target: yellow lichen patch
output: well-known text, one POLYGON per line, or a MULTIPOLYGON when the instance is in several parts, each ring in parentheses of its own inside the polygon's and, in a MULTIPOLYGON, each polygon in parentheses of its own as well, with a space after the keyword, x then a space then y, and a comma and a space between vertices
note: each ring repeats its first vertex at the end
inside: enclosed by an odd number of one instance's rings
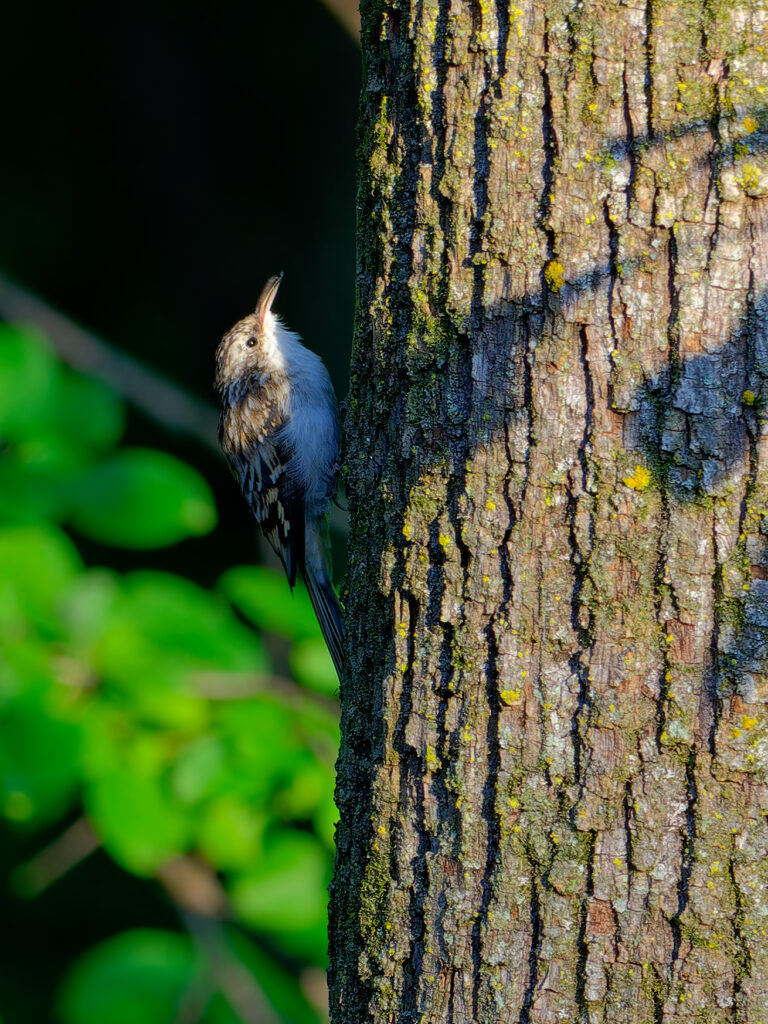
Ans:
POLYGON ((642 466, 637 465, 634 474, 623 478, 622 483, 629 488, 640 491, 644 490, 650 484, 651 476, 649 470, 642 466))
POLYGON ((449 546, 451 542, 451 538, 447 535, 441 532, 438 537, 438 541, 441 547, 445 548, 449 546))
POLYGON ((425 756, 427 765, 429 768, 433 768, 437 766, 438 762, 438 758, 434 746, 428 745, 426 749, 426 754, 425 756))
POLYGON ((742 395, 742 403, 746 405, 750 406, 754 405, 755 399, 754 393, 750 390, 745 390, 742 395))
POLYGON ((504 704, 509 705, 520 699, 520 689, 511 690, 513 689, 507 689, 500 692, 500 698, 504 704))
POLYGON ((744 715, 741 720, 742 727, 746 730, 750 730, 754 728, 757 723, 757 718, 744 715))
POLYGON ((756 165, 749 163, 745 163, 742 167, 741 176, 736 179, 745 191, 753 191, 757 190, 760 184, 760 170, 756 165))
POLYGON ((749 115, 742 120, 741 128, 746 134, 750 134, 757 130, 759 126, 757 120, 749 115))
POLYGON ((405 523, 402 529, 402 533, 406 540, 410 541, 411 537, 411 527, 409 523, 405 523))
POLYGON ((544 273, 545 280, 552 292, 557 293, 562 287, 565 282, 563 265, 556 260, 551 260, 545 268, 544 273))
POLYGON ((491 511, 495 511, 496 509, 496 504, 490 499, 486 501, 485 509, 491 511))

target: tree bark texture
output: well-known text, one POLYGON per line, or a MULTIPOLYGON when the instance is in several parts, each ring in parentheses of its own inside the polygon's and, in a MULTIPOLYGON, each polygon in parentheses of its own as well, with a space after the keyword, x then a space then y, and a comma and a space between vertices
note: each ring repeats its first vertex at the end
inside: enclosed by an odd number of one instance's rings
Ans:
POLYGON ((369 0, 363 4, 364 77, 360 134, 358 311, 347 424, 347 477, 352 516, 351 567, 346 590, 353 664, 344 684, 337 868, 331 899, 331 996, 333 1021, 556 1024, 572 1022, 768 1021, 768 677, 768 386, 768 170, 768 12, 764 4, 733 0, 531 2, 526 0, 369 0))

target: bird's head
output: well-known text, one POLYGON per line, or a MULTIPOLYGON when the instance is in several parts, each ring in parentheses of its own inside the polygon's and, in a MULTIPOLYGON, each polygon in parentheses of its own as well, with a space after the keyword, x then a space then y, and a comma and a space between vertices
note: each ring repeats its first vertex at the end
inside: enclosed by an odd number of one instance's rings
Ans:
POLYGON ((265 350, 274 344, 274 330, 277 320, 270 310, 283 277, 282 273, 270 278, 264 286, 254 312, 237 322, 223 338, 216 351, 216 368, 215 385, 218 391, 222 391, 248 371, 260 366, 263 361, 265 350))

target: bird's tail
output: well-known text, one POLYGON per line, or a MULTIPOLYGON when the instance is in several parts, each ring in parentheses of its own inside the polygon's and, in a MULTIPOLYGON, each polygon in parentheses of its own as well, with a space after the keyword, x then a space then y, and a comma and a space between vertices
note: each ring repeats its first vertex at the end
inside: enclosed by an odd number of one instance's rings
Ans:
POLYGON ((305 555, 302 573, 319 624, 338 676, 341 680, 345 661, 345 631, 340 606, 333 587, 328 569, 327 542, 321 531, 324 524, 318 523, 319 529, 307 530, 305 538, 305 555))
POLYGON ((323 635, 338 675, 341 680, 345 660, 344 649, 344 640, 345 632, 339 604, 329 578, 319 579, 310 571, 305 571, 304 577, 308 592, 323 635))

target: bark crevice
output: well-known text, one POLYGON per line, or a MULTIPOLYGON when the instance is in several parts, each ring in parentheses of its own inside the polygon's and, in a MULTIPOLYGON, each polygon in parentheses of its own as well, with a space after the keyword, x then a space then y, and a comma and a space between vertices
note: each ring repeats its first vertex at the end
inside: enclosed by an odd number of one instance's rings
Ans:
POLYGON ((528 958, 528 976, 521 1007, 519 1019, 521 1024, 531 1024, 531 1010, 534 998, 539 982, 540 958, 543 935, 539 889, 537 878, 538 866, 529 847, 527 851, 527 865, 530 875, 530 933, 531 937, 528 958))
POLYGON ((685 766, 686 800, 683 826, 681 830, 681 861, 677 889, 678 905, 675 913, 670 920, 673 940, 670 969, 670 982, 674 979, 681 953, 683 938, 683 917, 689 905, 690 895, 690 883, 695 860, 695 846, 697 838, 696 805, 697 794, 696 775, 696 753, 692 747, 685 766))

